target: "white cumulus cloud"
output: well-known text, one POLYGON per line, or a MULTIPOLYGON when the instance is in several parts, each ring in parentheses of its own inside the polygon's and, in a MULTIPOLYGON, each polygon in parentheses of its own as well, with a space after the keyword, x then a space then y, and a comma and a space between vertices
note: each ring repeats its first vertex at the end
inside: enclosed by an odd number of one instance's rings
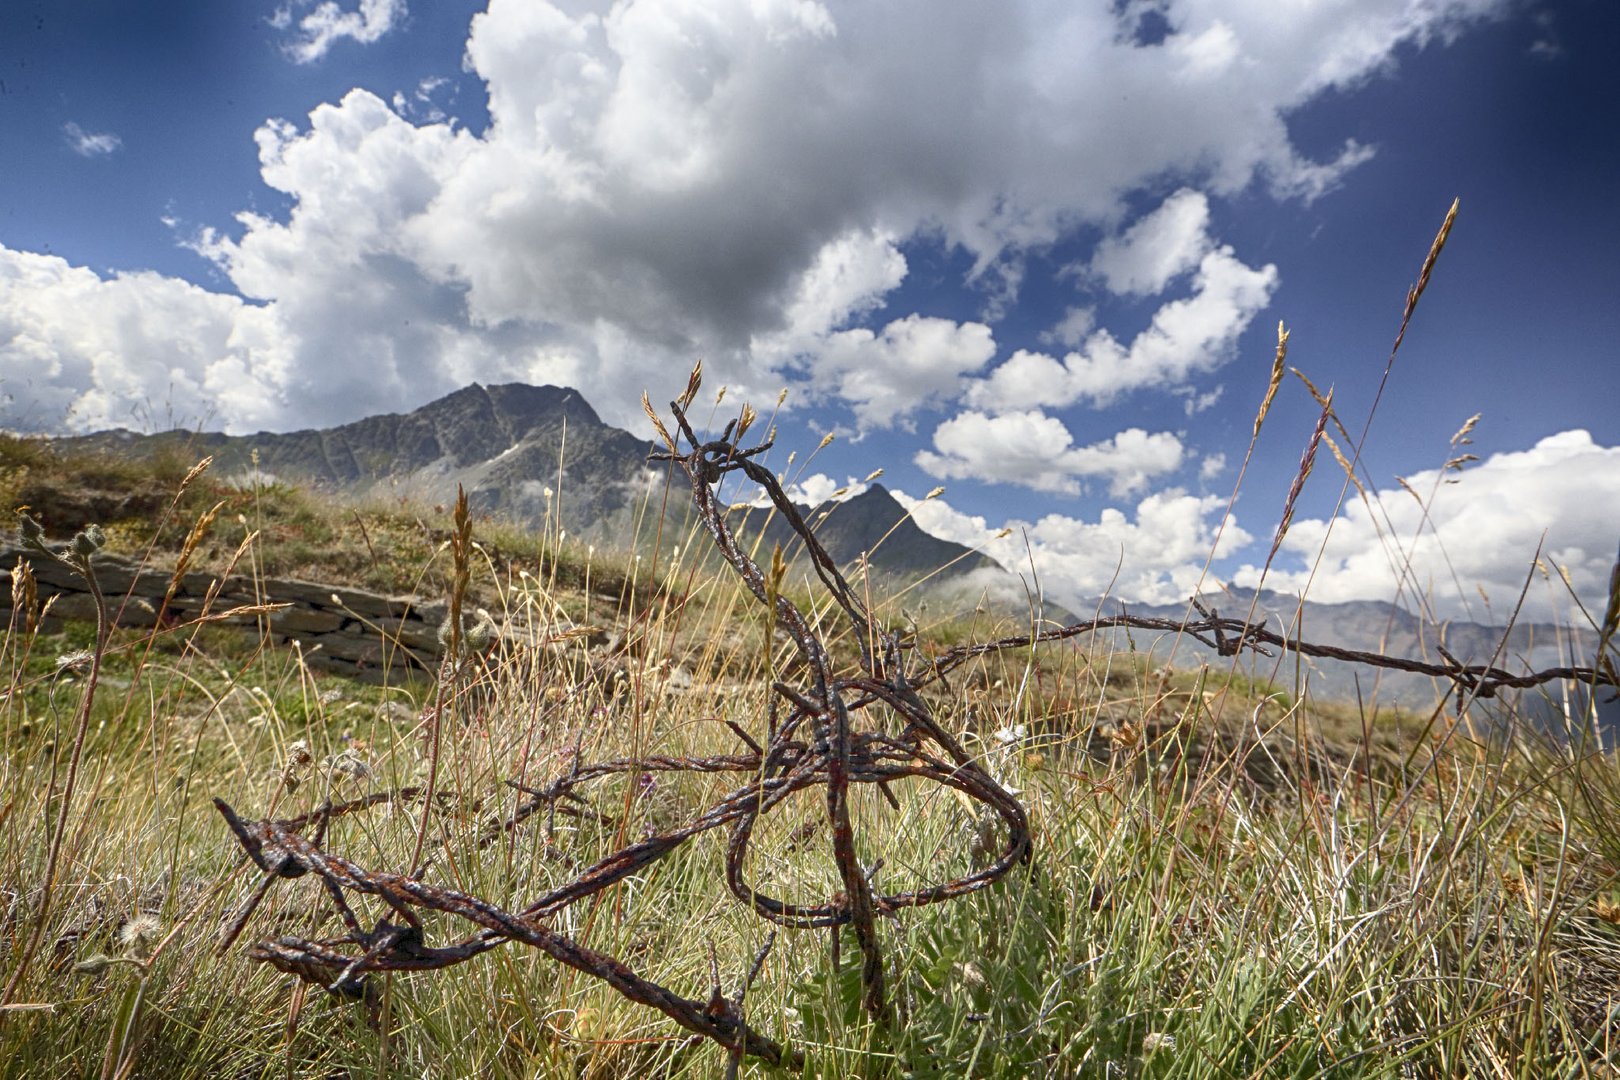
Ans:
MULTIPOLYGON (((784 491, 792 503, 815 508, 828 501, 842 502, 864 493, 869 487, 869 483, 854 477, 847 477, 842 483, 825 473, 818 472, 783 485, 784 491)), ((755 487, 753 496, 743 504, 762 508, 774 505, 762 489, 755 487)))
MULTIPOLYGON (((980 549, 1013 572, 1034 568, 1046 596, 1076 611, 1105 594, 1128 601, 1156 604, 1182 602, 1196 592, 1222 520, 1226 500, 1216 496, 1200 497, 1172 489, 1150 494, 1128 510, 1107 507, 1093 521, 1054 513, 1033 521, 994 522, 956 510, 944 499, 921 500, 899 492, 894 493, 920 527, 934 535, 980 549)), ((1253 538, 1231 518, 1220 538, 1217 556, 1249 544, 1253 538)))
POLYGON ((1151 433, 1132 427, 1098 443, 1074 447, 1072 434, 1061 420, 1034 410, 992 416, 971 410, 940 424, 933 436, 933 450, 919 451, 914 461, 931 475, 945 479, 968 478, 989 482, 1015 483, 1038 490, 1077 494, 1086 478, 1107 478, 1113 495, 1129 494, 1144 487, 1152 479, 1180 468, 1185 450, 1177 436, 1169 432, 1151 433))
POLYGON ((850 404, 862 429, 890 427, 915 409, 958 395, 962 376, 980 369, 994 356, 995 344, 989 327, 979 323, 958 323, 948 319, 911 315, 890 323, 878 333, 862 328, 840 331, 823 339, 815 359, 817 375, 835 381, 837 394, 850 404))
POLYGON ((1274 265, 1256 269, 1243 264, 1228 246, 1208 251, 1199 261, 1191 295, 1164 303, 1154 315, 1150 325, 1125 346, 1108 329, 1095 330, 1080 348, 1059 359, 1048 354, 1022 350, 994 369, 988 378, 974 383, 966 396, 969 404, 998 411, 1043 406, 1054 408, 1082 402, 1102 407, 1126 393, 1148 387, 1174 390, 1195 373, 1211 371, 1227 360, 1244 329, 1268 303, 1279 279, 1274 265))
MULTIPOLYGON (((1548 574, 1566 574, 1578 597, 1601 618, 1620 535, 1620 447, 1599 445, 1586 430, 1573 430, 1546 437, 1528 450, 1495 454, 1461 471, 1429 470, 1406 478, 1427 506, 1399 487, 1378 492, 1375 511, 1355 500, 1334 520, 1295 519, 1265 584, 1270 588, 1296 592, 1308 585, 1315 601, 1398 600, 1417 611, 1426 600, 1440 617, 1485 617, 1504 618, 1512 609, 1528 576, 1533 579, 1525 610, 1536 619, 1568 613, 1567 591, 1559 580, 1532 570, 1538 546, 1548 574)), ((1248 565, 1233 578, 1241 586, 1258 584, 1260 568, 1248 565)))
POLYGON ((1170 197, 1156 210, 1140 219, 1123 234, 1105 239, 1093 254, 1090 267, 1114 293, 1130 295, 1150 295, 1162 292, 1171 281, 1195 267, 1213 245, 1208 229, 1210 218, 1208 199, 1203 193, 1182 188, 1170 197))
POLYGON ((271 24, 280 30, 297 26, 297 36, 284 46, 286 53, 298 63, 311 63, 324 57, 335 43, 347 39, 362 44, 373 44, 400 23, 406 15, 405 0, 361 0, 355 9, 346 10, 334 0, 323 0, 311 11, 297 18, 290 6, 279 7, 271 19, 271 24))
POLYGON ((122 140, 118 135, 108 132, 97 133, 86 130, 76 122, 67 122, 63 128, 63 133, 73 151, 81 156, 89 158, 107 156, 122 148, 122 140))
POLYGON ((266 411, 237 376, 241 371, 278 372, 288 367, 287 335, 275 311, 152 273, 125 274, 106 279, 57 257, 0 249, 0 400, 10 405, 9 425, 26 430, 97 429, 117 426, 144 427, 165 416, 183 425, 219 421, 212 409, 226 410, 249 431, 256 423, 282 420, 279 408, 266 411))
POLYGON ((1041 334, 1041 340, 1045 343, 1054 343, 1071 347, 1078 346, 1095 327, 1095 311, 1090 307, 1075 305, 1067 308, 1062 317, 1055 325, 1041 334))
MULTIPOLYGON (((716 379, 767 397, 786 379, 849 406, 864 425, 893 417, 901 380, 916 376, 925 394, 945 398, 990 344, 981 323, 931 324, 934 313, 887 308, 867 341, 848 336, 899 294, 906 242, 934 242, 969 256, 969 280, 993 312, 1018 288, 1026 255, 1089 228, 1117 228, 1130 194, 1169 181, 1184 187, 1153 234, 1196 225, 1198 202, 1258 187, 1278 197, 1311 196, 1366 155, 1352 145, 1316 161, 1298 152, 1285 118, 1321 92, 1354 85, 1392 67, 1397 51, 1457 32, 1507 0, 1384 0, 1312 5, 1176 0, 1165 7, 1172 33, 1153 46, 1132 40, 1129 13, 1108 0, 995 4, 789 0, 627 0, 617 3, 492 0, 469 28, 466 63, 487 88, 490 127, 477 133, 401 116, 373 92, 357 89, 297 122, 268 121, 257 134, 263 177, 292 203, 285 215, 242 215, 194 238, 256 311, 261 339, 222 358, 209 349, 179 349, 168 356, 185 411, 217 411, 229 426, 303 427, 416 404, 470 379, 560 381, 578 387, 613 423, 638 424, 640 390, 677 384, 698 355, 716 379), (930 363, 901 341, 936 333, 942 353, 930 363), (208 395, 221 383, 242 388, 230 401, 208 395)), ((1273 289, 1276 275, 1213 246, 1191 268, 1191 295, 1168 301, 1128 347, 1075 315, 1054 332, 1076 351, 1045 366, 1065 400, 1102 402, 1131 389, 1209 369, 1273 289)), ((67 354, 42 367, 0 419, 83 397, 70 422, 85 425, 139 373, 144 317, 121 322, 92 306, 71 313, 112 343, 93 363, 67 354)), ((340 41, 376 42, 404 19, 400 0, 329 1, 282 9, 295 58, 314 60, 340 41)), ((133 277, 118 279, 132 306, 185 303, 202 322, 230 303, 133 277)), ((977 389, 975 408, 1055 407, 1004 366, 977 389)), ((1187 246, 1164 242, 1165 254, 1105 271, 1131 287, 1147 287, 1188 260, 1187 246)), ((34 318, 55 310, 43 295, 15 301, 34 318)), ((14 371, 19 347, 0 337, 0 370, 14 371)))

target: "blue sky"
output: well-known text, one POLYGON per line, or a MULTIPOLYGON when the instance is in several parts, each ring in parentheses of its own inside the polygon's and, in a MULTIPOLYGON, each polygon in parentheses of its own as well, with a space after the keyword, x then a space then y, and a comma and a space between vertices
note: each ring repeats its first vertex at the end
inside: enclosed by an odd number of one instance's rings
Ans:
POLYGON ((1326 600, 1389 599, 1451 615, 1502 616, 1530 576, 1533 614, 1567 613, 1567 589, 1601 607, 1620 534, 1620 206, 1620 82, 1611 73, 1620 12, 1604 0, 1360 0, 1281 7, 1267 0, 841 3, 810 0, 576 2, 62 3, 10 0, 0 23, 0 426, 48 431, 185 426, 289 430, 412 408, 474 380, 576 385, 608 420, 641 431, 639 393, 667 401, 699 355, 728 401, 769 409, 787 387, 779 440, 807 497, 825 496, 874 470, 907 499, 926 528, 1037 571, 1053 597, 1173 601, 1214 582, 1256 583, 1318 407, 1291 376, 1267 418, 1209 578, 1203 569, 1242 463, 1282 319, 1292 331, 1289 360, 1325 390, 1355 439, 1367 421, 1409 285, 1453 197, 1462 200, 1457 225, 1373 418, 1355 493, 1324 446, 1265 584, 1326 600), (1476 412, 1468 446, 1448 440, 1476 412), (827 431, 837 438, 800 468, 827 431))

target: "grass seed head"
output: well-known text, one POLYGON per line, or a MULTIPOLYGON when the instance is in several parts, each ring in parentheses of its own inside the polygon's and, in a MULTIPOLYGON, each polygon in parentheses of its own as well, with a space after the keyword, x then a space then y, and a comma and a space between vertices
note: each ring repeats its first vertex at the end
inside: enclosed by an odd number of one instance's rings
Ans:
POLYGON ((677 402, 681 410, 686 410, 691 404, 700 388, 702 380, 702 362, 700 358, 694 364, 689 375, 687 387, 677 402))
POLYGON ((1257 438, 1264 420, 1271 407, 1281 382, 1282 378, 1290 333, 1285 327, 1283 321, 1278 322, 1278 339, 1273 366, 1266 391, 1254 421, 1252 437, 1257 438))

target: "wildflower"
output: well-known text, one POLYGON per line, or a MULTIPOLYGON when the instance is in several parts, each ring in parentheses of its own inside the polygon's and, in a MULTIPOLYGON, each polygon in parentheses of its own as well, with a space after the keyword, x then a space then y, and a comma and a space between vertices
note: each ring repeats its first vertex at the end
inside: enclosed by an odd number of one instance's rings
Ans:
POLYGON ((1141 741, 1142 731, 1137 725, 1129 721, 1124 721, 1116 727, 1105 728, 1103 733, 1119 749, 1128 750, 1133 748, 1141 741))
POLYGON ((476 608, 472 625, 465 630, 465 638, 468 649, 477 652, 485 650, 499 634, 499 630, 490 612, 483 608, 476 608))
POLYGON ((1003 746, 1009 746, 1023 741, 1027 734, 1027 726, 1020 724, 1013 724, 1001 728, 993 733, 993 737, 1003 746))
POLYGON ((973 989, 982 989, 988 985, 986 977, 976 964, 971 961, 964 961, 953 964, 953 974, 962 982, 973 989))
POLYGON ((367 781, 372 779, 374 775, 373 771, 361 755, 354 748, 348 748, 322 762, 322 768, 329 775, 346 775, 358 781, 367 781))
POLYGON ((83 530, 75 535, 70 543, 72 554, 84 558, 88 558, 100 550, 105 544, 105 536, 99 525, 92 523, 83 530))
POLYGON ((102 954, 95 954, 75 964, 74 969, 77 973, 94 976, 102 974, 114 963, 114 959, 102 954))
POLYGON ((297 740, 288 746, 281 782, 288 792, 296 791, 302 779, 302 772, 314 760, 305 740, 297 740))
POLYGON ((28 507, 19 507, 16 512, 20 520, 20 537, 24 546, 34 552, 50 556, 55 555, 46 545, 43 527, 39 522, 25 512, 28 507))
MULTIPOLYGON (((462 653, 480 653, 487 649, 500 632, 493 617, 485 608, 477 608, 473 612, 462 612, 460 642, 462 653)), ((452 618, 448 614, 437 630, 437 639, 441 648, 449 649, 453 636, 452 618)))
POLYGON ((1176 1046, 1176 1040, 1174 1036, 1166 1033, 1151 1032, 1144 1036, 1142 1044, 1142 1054, 1150 1056, 1159 1051, 1173 1051, 1176 1046))
POLYGON ((142 960, 149 958, 151 954, 151 944, 159 935, 162 928, 160 920, 154 915, 142 912, 124 923, 119 932, 119 943, 128 956, 142 960))

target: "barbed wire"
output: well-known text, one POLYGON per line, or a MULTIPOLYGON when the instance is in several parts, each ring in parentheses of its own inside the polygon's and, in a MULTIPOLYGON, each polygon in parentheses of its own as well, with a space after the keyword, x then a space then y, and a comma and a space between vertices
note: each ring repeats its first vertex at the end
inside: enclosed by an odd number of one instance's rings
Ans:
POLYGON ((1268 656, 1265 645, 1300 654, 1451 680, 1459 694, 1491 699, 1503 688, 1527 689, 1555 681, 1571 681, 1593 686, 1620 687, 1614 665, 1600 659, 1599 666, 1557 666, 1519 675, 1491 665, 1465 664, 1450 654, 1443 645, 1436 646, 1444 661, 1439 663, 1310 642, 1276 633, 1260 624, 1220 616, 1197 600, 1192 605, 1202 618, 1181 620, 1128 615, 1105 616, 1059 628, 954 647, 924 662, 924 671, 915 684, 919 686, 943 677, 973 659, 1001 651, 1064 641, 1094 632, 1119 628, 1163 631, 1190 637, 1226 658, 1248 651, 1268 656))
POLYGON ((681 995, 547 924, 565 909, 624 880, 706 832, 728 829, 724 874, 729 893, 764 920, 788 929, 830 928, 834 966, 839 964, 839 930, 848 927, 860 952, 863 1007, 880 1024, 892 1020, 878 916, 961 897, 994 884, 1033 855, 1026 809, 938 722, 919 691, 976 658, 1118 627, 1183 633, 1226 656, 1270 646, 1309 655, 1443 677, 1479 697, 1560 679, 1615 686, 1614 668, 1565 667, 1519 676, 1493 666, 1437 664, 1302 642, 1198 606, 1199 619, 1176 620, 1119 615, 1055 629, 955 647, 928 659, 916 656, 912 641, 879 625, 772 472, 757 461, 772 441, 744 449, 739 445, 753 418, 749 409, 716 439, 700 440, 685 415, 700 380, 696 369, 684 397, 670 406, 680 435, 672 437, 653 409, 647 409, 667 448, 650 459, 671 462, 690 485, 693 505, 717 550, 799 653, 795 682, 772 681, 763 740, 727 719, 747 752, 703 757, 648 755, 581 764, 576 754, 567 773, 541 786, 507 782, 525 796, 512 812, 477 835, 477 847, 489 847, 544 811, 612 820, 592 807, 581 791, 606 778, 662 772, 737 775, 740 785, 681 826, 626 845, 515 911, 414 876, 367 869, 322 847, 331 821, 398 799, 423 799, 416 788, 326 806, 297 818, 246 820, 220 799, 215 803, 240 846, 265 876, 225 929, 220 948, 229 948, 274 882, 316 874, 346 931, 326 941, 288 935, 253 945, 247 955, 348 998, 375 1001, 374 972, 445 970, 507 943, 525 944, 610 985, 631 1001, 659 1010, 682 1027, 727 1049, 731 1071, 743 1054, 799 1069, 803 1057, 744 1021, 742 1001, 770 952, 775 934, 760 948, 734 996, 726 997, 714 962, 707 999, 681 995), (898 811, 893 785, 908 778, 944 785, 994 815, 1002 827, 998 856, 986 866, 944 881, 900 892, 880 892, 872 884, 880 865, 862 866, 850 806, 851 789, 870 784, 898 811), (859 653, 855 671, 840 673, 822 636, 780 586, 784 567, 776 557, 769 573, 754 561, 727 522, 716 489, 733 472, 757 484, 800 540, 821 585, 846 620, 859 653), (819 902, 799 903, 769 895, 751 882, 745 871, 759 821, 792 795, 815 788, 825 788, 825 818, 840 889, 819 902), (447 945, 431 946, 425 940, 421 911, 452 915, 473 930, 447 945), (371 896, 388 910, 367 928, 350 900, 371 896))
POLYGON ((686 400, 671 407, 689 450, 682 453, 673 439, 656 459, 673 462, 688 481, 697 513, 725 560, 793 642, 801 661, 798 684, 774 681, 764 741, 729 720, 748 752, 708 757, 641 756, 579 765, 542 787, 511 783, 527 797, 501 822, 478 835, 479 847, 491 845, 539 813, 571 801, 575 813, 595 813, 579 791, 607 777, 657 772, 731 773, 747 780, 684 825, 624 846, 516 911, 408 875, 370 870, 323 848, 329 822, 385 803, 374 795, 287 820, 246 820, 222 800, 215 804, 248 857, 266 875, 226 928, 221 948, 229 948, 272 883, 316 874, 346 931, 327 941, 288 935, 253 945, 247 955, 349 998, 372 999, 372 972, 444 970, 511 941, 536 948, 563 964, 601 979, 630 1000, 657 1009, 686 1029, 741 1054, 801 1067, 803 1057, 744 1022, 741 1005, 748 985, 764 964, 769 944, 759 952, 738 993, 728 999, 716 978, 706 1000, 683 996, 545 924, 565 909, 637 873, 699 835, 727 828, 726 888, 761 918, 788 929, 831 928, 835 964, 839 929, 849 927, 861 955, 862 1005, 880 1023, 891 1020, 877 916, 957 898, 988 886, 1031 857, 1032 846, 1026 811, 936 719, 906 674, 900 635, 881 629, 771 472, 754 460, 770 443, 743 450, 733 440, 735 422, 716 440, 700 441, 686 419, 686 400), (1005 831, 998 856, 987 865, 948 880, 902 891, 882 893, 872 883, 879 866, 862 866, 850 810, 850 789, 871 784, 898 810, 892 784, 907 778, 942 784, 993 812, 1005 831), (805 616, 741 547, 713 490, 732 471, 760 484, 804 544, 818 577, 861 643, 858 672, 840 674, 825 643, 805 616), (820 902, 794 902, 768 894, 749 881, 746 869, 758 822, 794 793, 825 788, 825 813, 840 889, 820 902), (420 911, 448 914, 477 929, 446 946, 426 944, 420 911), (872 705, 884 706, 902 721, 898 735, 859 721, 872 705), (374 897, 389 910, 368 929, 350 901, 353 896, 374 897))

